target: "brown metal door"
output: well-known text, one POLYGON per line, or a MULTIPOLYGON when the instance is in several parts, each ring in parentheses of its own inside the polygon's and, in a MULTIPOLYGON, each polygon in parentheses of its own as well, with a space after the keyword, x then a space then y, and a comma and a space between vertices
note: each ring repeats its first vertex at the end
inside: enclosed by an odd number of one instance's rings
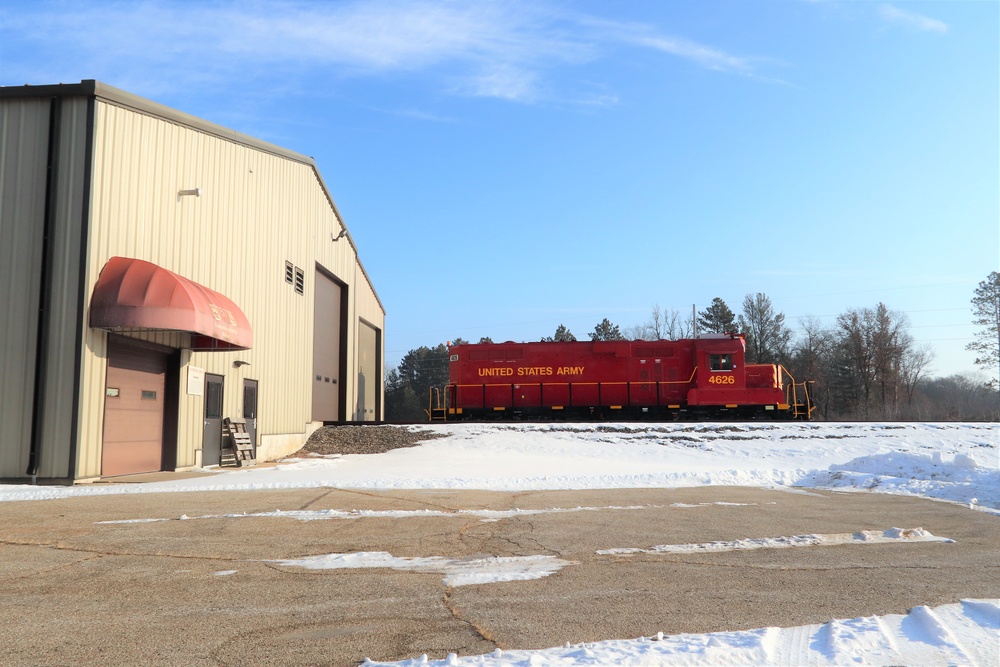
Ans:
POLYGON ((257 443, 257 409, 258 383, 256 380, 244 379, 243 384, 243 418, 245 422, 245 426, 256 451, 257 443))
POLYGON ((204 427, 202 451, 202 466, 219 465, 221 460, 222 419, 224 380, 223 376, 211 374, 206 374, 205 378, 204 421, 204 427))
POLYGON ((146 472, 161 471, 163 462, 163 440, 166 373, 169 359, 168 354, 113 340, 109 340, 102 456, 102 476, 110 476, 146 472))

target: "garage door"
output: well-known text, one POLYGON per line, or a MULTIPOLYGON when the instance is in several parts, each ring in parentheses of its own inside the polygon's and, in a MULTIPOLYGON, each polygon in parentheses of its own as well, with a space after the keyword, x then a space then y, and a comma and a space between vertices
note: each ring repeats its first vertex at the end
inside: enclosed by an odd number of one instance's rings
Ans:
POLYGON ((361 321, 358 327, 357 349, 358 367, 357 392, 357 407, 354 419, 358 421, 378 421, 381 417, 380 401, 381 395, 381 375, 379 366, 380 332, 365 322, 361 321))
POLYGON ((111 476, 156 471, 163 469, 163 442, 166 374, 170 357, 166 353, 126 343, 114 338, 109 341, 102 462, 102 476, 111 476))
POLYGON ((314 346, 313 352, 312 415, 313 421, 336 421, 340 419, 340 369, 342 318, 342 288, 322 272, 317 271, 315 281, 314 346))

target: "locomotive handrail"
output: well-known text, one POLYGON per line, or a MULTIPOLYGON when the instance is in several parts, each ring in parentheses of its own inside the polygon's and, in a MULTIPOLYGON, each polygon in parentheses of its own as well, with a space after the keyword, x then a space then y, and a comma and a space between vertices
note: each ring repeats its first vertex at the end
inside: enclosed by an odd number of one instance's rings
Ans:
POLYGON ((691 375, 687 381, 676 380, 674 381, 663 381, 663 383, 668 384, 688 384, 694 381, 698 370, 696 365, 693 370, 691 375))
MULTIPOLYGON (((442 393, 440 389, 436 387, 429 387, 428 409, 425 411, 428 416, 429 421, 447 421, 447 410, 442 399, 442 393)), ((445 401, 447 397, 445 394, 445 401)))
POLYGON ((792 415, 793 419, 802 417, 807 420, 811 420, 811 415, 816 407, 812 402, 808 387, 808 381, 797 383, 794 377, 784 366, 779 364, 778 367, 781 373, 787 376, 792 381, 787 385, 782 387, 785 394, 786 401, 792 409, 792 415), (799 401, 798 391, 799 386, 803 391, 802 402, 799 401))

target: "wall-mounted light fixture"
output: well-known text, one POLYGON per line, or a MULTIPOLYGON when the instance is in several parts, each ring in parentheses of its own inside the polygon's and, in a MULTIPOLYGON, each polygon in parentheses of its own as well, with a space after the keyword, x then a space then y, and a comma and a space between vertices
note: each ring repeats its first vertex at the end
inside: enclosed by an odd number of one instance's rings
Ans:
POLYGON ((251 363, 247 361, 241 360, 235 360, 233 363, 234 368, 239 368, 243 366, 247 366, 251 365, 251 363))
POLYGON ((194 188, 192 189, 183 189, 178 191, 177 201, 181 201, 181 197, 190 196, 201 197, 201 188, 194 188))
POLYGON ((343 228, 339 234, 340 235, 334 236, 331 232, 331 238, 333 242, 339 241, 342 238, 346 236, 348 232, 346 228, 343 228))

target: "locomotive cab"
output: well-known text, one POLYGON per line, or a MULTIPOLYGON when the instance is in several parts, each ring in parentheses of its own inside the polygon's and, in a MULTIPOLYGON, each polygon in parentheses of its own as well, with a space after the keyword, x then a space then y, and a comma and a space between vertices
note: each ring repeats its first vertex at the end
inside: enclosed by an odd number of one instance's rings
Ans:
POLYGON ((745 341, 742 336, 731 334, 707 334, 696 339, 695 348, 696 383, 688 392, 687 403, 692 406, 714 406, 726 409, 735 409, 746 402, 745 341))

